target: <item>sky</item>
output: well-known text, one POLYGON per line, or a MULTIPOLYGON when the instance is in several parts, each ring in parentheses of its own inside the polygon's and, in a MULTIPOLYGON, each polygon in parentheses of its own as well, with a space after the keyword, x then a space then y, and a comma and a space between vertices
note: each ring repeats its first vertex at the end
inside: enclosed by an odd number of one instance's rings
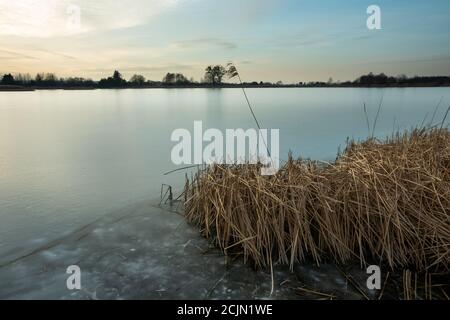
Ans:
POLYGON ((369 72, 397 75, 450 75, 450 1, 446 0, 268 0, 137 0, 130 1, 112 0, 0 0, 0 72, 23 73, 52 72, 62 77, 80 76, 96 80, 111 75, 115 68, 128 78, 137 72, 152 80, 161 80, 166 72, 179 72, 200 81, 208 64, 223 64, 232 61, 236 64, 244 81, 281 81, 288 83, 303 81, 352 80, 369 72), (367 7, 377 4, 381 10, 381 30, 367 29, 367 7))

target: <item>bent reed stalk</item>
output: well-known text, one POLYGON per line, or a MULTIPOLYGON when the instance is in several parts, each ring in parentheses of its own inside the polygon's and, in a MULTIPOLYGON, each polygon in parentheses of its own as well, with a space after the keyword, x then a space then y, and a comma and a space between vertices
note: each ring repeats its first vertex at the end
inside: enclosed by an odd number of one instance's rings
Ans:
POLYGON ((253 262, 256 267, 269 267, 273 263, 289 264, 292 269, 295 263, 311 259, 318 264, 327 261, 343 264, 357 261, 363 266, 371 262, 386 264, 393 269, 413 268, 418 271, 436 269, 448 271, 450 251, 450 133, 447 129, 417 129, 403 133, 398 133, 383 141, 372 138, 362 142, 351 141, 334 162, 325 165, 315 161, 289 158, 275 176, 260 176, 260 165, 213 165, 200 170, 191 180, 186 182, 185 197, 185 215, 188 221, 200 227, 204 236, 213 240, 225 253, 241 252, 245 260, 253 262))

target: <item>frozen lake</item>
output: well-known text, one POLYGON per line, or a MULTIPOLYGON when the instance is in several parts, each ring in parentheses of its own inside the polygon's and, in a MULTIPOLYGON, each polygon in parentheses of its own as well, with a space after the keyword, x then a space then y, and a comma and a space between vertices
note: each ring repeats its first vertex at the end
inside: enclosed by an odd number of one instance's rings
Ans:
MULTIPOLYGON (((163 177, 163 173, 178 168, 171 162, 170 153, 175 143, 170 141, 171 132, 179 128, 193 129, 194 120, 202 120, 204 128, 232 129, 239 128, 253 128, 254 124, 240 89, 147 89, 143 90, 47 91, 23 92, 0 92, 0 257, 42 245, 89 223, 106 214, 146 199, 158 198, 162 182, 181 187, 184 181, 184 171, 163 177)), ((266 88, 246 90, 263 129, 280 129, 280 156, 285 159, 290 149, 297 156, 326 160, 334 159, 339 146, 344 146, 347 137, 364 138, 369 136, 363 106, 365 102, 369 116, 373 121, 381 98, 383 102, 375 133, 379 138, 389 135, 394 127, 404 129, 421 124, 426 116, 429 121, 439 100, 441 104, 435 116, 435 122, 441 120, 450 100, 450 90, 446 88, 391 88, 387 89, 333 88, 266 88)))

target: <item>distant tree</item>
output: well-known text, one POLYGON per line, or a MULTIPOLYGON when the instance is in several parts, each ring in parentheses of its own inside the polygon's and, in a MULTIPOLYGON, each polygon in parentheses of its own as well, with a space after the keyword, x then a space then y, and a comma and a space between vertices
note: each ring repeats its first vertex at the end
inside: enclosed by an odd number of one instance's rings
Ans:
POLYGON ((123 87, 126 85, 127 81, 124 79, 119 71, 115 70, 112 77, 104 78, 99 81, 99 87, 108 88, 116 88, 123 87))
POLYGON ((38 84, 42 83, 42 82, 44 78, 44 74, 42 73, 38 73, 35 78, 35 82, 38 84))
POLYGON ((213 71, 213 66, 209 66, 205 69, 204 82, 209 83, 215 84, 214 83, 213 71))
POLYGON ((11 73, 7 74, 4 74, 2 79, 1 83, 5 85, 11 85, 15 83, 15 80, 11 73))
POLYGON ((58 81, 58 79, 56 75, 52 73, 47 73, 44 78, 43 80, 47 86, 48 85, 52 86, 55 85, 58 81))
POLYGON ((374 75, 371 71, 369 74, 361 76, 360 78, 355 81, 355 83, 358 83, 362 85, 387 85, 389 82, 389 78, 383 73, 378 74, 380 75, 374 75))
POLYGON ((172 85, 176 84, 177 85, 181 85, 190 83, 190 82, 183 74, 177 73, 170 73, 170 72, 166 74, 163 79, 162 82, 167 85, 172 85))
POLYGON ((183 74, 177 73, 175 76, 175 83, 178 84, 185 84, 189 83, 189 81, 183 74))
POLYGON ((60 81, 66 86, 69 87, 95 87, 95 84, 93 80, 91 79, 86 79, 79 77, 70 77, 60 81))
POLYGON ((176 74, 168 72, 170 73, 167 73, 164 77, 162 81, 165 84, 174 84, 175 82, 175 75, 176 74))
POLYGON ((113 74, 113 77, 112 77, 114 81, 119 83, 123 81, 123 79, 121 73, 119 71, 115 70, 113 74))
POLYGON ((15 78, 16 83, 23 84, 21 85, 29 84, 32 80, 31 81, 31 76, 28 74, 22 74, 20 73, 16 75, 15 78))
POLYGON ((211 66, 210 64, 205 70, 205 74, 204 78, 205 82, 215 85, 221 84, 222 82, 223 77, 227 74, 227 70, 223 66, 219 65, 211 66))
POLYGON ((136 74, 135 74, 130 78, 130 82, 135 85, 141 85, 145 84, 146 80, 144 76, 136 74))
POLYGON ((404 84, 408 82, 408 79, 406 75, 402 74, 400 76, 399 74, 396 78, 397 83, 400 84, 404 84))

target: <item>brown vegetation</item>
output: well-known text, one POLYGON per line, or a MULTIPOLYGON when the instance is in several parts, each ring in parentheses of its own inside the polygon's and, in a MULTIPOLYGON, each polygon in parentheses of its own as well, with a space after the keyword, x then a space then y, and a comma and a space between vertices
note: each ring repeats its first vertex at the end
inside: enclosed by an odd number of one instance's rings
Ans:
POLYGON ((275 176, 261 176, 258 165, 214 165, 199 171, 193 180, 186 183, 185 200, 186 219, 201 227, 203 234, 214 241, 225 253, 238 251, 258 267, 270 266, 274 263, 291 264, 311 259, 318 264, 325 261, 331 261, 339 264, 357 261, 362 265, 372 262, 389 265, 392 269, 411 268, 416 271, 443 270, 447 273, 450 254, 450 134, 447 129, 416 130, 396 135, 384 141, 372 139, 362 142, 350 142, 344 152, 334 162, 325 165, 314 161, 289 159, 275 176))

